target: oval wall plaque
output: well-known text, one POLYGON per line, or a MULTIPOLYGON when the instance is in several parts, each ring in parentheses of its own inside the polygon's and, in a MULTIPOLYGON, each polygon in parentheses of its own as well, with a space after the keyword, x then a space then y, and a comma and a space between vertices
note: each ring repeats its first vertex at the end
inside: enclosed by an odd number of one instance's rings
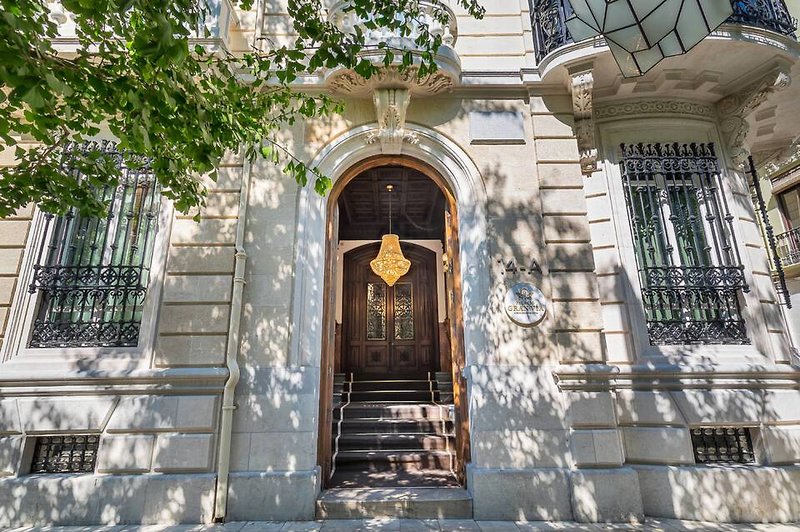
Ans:
POLYGON ((544 319, 546 312, 546 300, 544 294, 536 287, 528 283, 518 283, 507 290, 505 297, 504 304, 506 313, 511 320, 516 324, 525 327, 531 327, 537 325, 544 319))

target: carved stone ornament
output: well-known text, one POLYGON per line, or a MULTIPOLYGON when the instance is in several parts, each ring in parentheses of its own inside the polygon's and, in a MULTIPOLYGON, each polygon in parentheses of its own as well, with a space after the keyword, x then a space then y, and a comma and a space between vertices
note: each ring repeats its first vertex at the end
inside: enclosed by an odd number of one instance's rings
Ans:
POLYGON ((390 86, 396 87, 401 86, 410 88, 413 92, 428 95, 432 95, 452 90, 455 85, 455 80, 442 69, 420 78, 417 67, 409 67, 402 71, 394 67, 382 69, 367 79, 352 71, 347 71, 337 75, 330 80, 329 85, 334 92, 356 96, 369 92, 373 89, 379 89, 390 86))
POLYGON ((415 144, 419 141, 414 133, 405 130, 405 121, 407 108, 410 102, 411 95, 408 89, 378 89, 374 92, 373 99, 377 113, 378 130, 367 137, 367 143, 380 142, 382 154, 399 154, 402 150, 403 143, 415 144))
POLYGON ((574 123, 574 128, 579 150, 582 173, 588 176, 597 170, 597 150, 595 142, 593 112, 592 100, 593 80, 592 69, 575 72, 570 71, 570 88, 572 96, 574 123))
POLYGON ((790 84, 791 79, 786 71, 781 68, 777 68, 763 76, 760 80, 745 87, 741 90, 724 97, 717 105, 717 111, 720 118, 720 125, 722 133, 730 151, 733 162, 737 165, 743 165, 746 161, 749 154, 749 149, 746 144, 746 139, 750 128, 747 118, 752 112, 764 102, 771 93, 782 90, 790 84))
POLYGON ((684 115, 714 119, 716 115, 713 107, 704 103, 675 100, 636 100, 595 106, 593 110, 595 121, 621 119, 628 119, 632 116, 639 115, 664 114, 684 115))

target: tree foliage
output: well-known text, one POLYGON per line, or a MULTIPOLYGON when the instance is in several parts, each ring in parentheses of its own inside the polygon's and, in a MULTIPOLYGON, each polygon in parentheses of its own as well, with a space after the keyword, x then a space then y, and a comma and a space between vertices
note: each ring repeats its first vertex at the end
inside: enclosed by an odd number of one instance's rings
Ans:
MULTIPOLYGON (((199 45, 194 37, 209 36, 203 22, 210 13, 206 0, 62 0, 62 5, 75 22, 77 42, 73 52, 57 51, 58 28, 45 0, 0 0, 0 147, 15 147, 18 165, 0 170, 0 216, 6 216, 32 201, 48 212, 62 213, 73 206, 85 214, 98 214, 105 209, 93 190, 118 184, 119 168, 101 154, 91 152, 70 164, 81 172, 64 172, 60 152, 66 142, 88 140, 105 128, 116 137, 129 165, 148 158, 162 189, 180 212, 197 212, 204 202, 205 189, 196 176, 209 173, 215 178, 215 170, 224 153, 246 147, 247 157, 265 156, 271 158, 302 186, 311 178, 318 193, 325 193, 330 188, 330 179, 299 161, 277 140, 281 129, 296 122, 340 111, 339 103, 324 94, 299 91, 295 82, 300 75, 337 67, 351 68, 367 78, 379 67, 364 58, 364 51, 379 55, 379 63, 404 67, 416 62, 422 74, 435 69, 434 54, 443 43, 421 20, 419 0, 352 0, 345 9, 368 21, 367 28, 385 27, 403 36, 411 36, 412 23, 420 24, 414 54, 379 43, 371 50, 360 30, 345 34, 327 19, 322 0, 288 0, 288 10, 298 37, 294 44, 281 46, 258 42, 251 51, 234 55, 199 45)), ((477 0, 457 0, 472 16, 483 16, 477 0)), ((255 0, 232 0, 239 9, 250 10, 255 0)), ((447 15, 443 9, 436 15, 443 23, 447 15)))

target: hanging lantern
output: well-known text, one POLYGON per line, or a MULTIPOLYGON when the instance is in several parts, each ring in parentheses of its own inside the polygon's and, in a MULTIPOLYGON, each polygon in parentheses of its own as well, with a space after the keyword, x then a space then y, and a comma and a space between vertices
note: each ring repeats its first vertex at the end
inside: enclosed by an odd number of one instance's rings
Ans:
POLYGON ((411 262, 403 256, 398 235, 392 233, 392 210, 391 193, 393 189, 393 185, 387 185, 386 189, 390 193, 389 224, 389 234, 383 234, 381 242, 381 246, 377 256, 369 263, 373 272, 384 280, 388 286, 394 286, 398 279, 407 273, 411 267, 411 262))
POLYGON ((573 13, 566 18, 566 25, 575 43, 602 34, 624 76, 629 77, 644 74, 664 58, 686 53, 733 14, 732 2, 727 0, 570 0, 573 13))

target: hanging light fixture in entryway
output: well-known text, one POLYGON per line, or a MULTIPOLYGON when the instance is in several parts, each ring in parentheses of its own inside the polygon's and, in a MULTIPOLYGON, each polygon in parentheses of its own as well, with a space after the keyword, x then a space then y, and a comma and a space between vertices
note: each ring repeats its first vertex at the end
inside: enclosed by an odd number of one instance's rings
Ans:
POLYGON ((379 276, 385 281, 388 286, 393 286, 397 280, 408 272, 412 263, 403 256, 398 235, 392 233, 392 197, 393 185, 387 185, 386 188, 389 193, 389 233, 382 236, 381 245, 378 255, 370 263, 371 268, 375 274, 379 276))

